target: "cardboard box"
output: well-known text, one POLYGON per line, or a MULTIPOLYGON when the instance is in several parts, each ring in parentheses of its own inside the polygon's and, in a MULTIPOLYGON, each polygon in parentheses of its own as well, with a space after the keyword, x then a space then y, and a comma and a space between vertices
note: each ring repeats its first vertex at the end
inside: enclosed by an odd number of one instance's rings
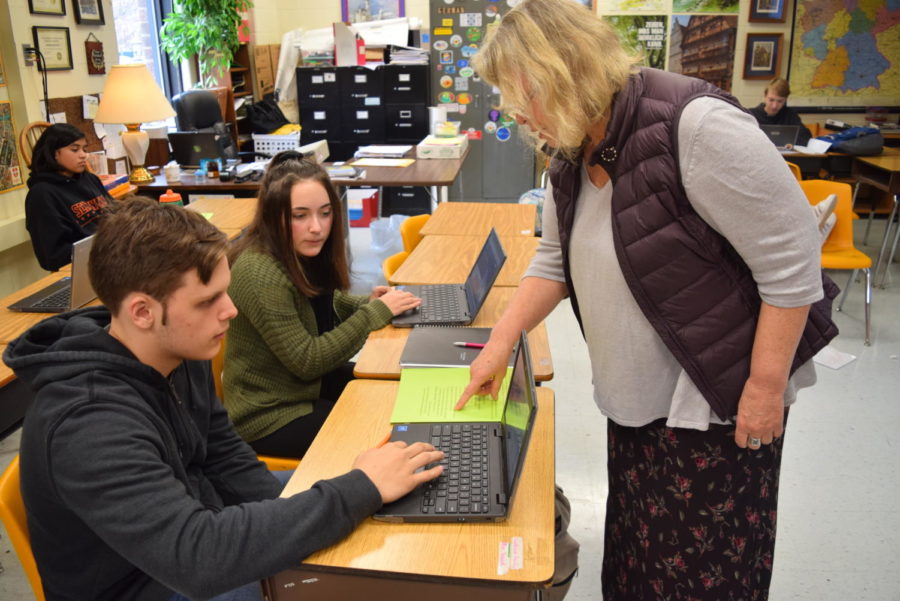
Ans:
POLYGON ((416 156, 420 159, 457 159, 462 157, 468 145, 468 140, 467 136, 463 135, 445 138, 440 138, 429 135, 421 142, 416 146, 416 156))

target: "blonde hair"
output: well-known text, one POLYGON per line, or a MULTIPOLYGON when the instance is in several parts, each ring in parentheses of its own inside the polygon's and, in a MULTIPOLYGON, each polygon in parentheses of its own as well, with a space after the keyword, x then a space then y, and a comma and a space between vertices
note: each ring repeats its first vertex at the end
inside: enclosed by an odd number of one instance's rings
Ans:
MULTIPOLYGON (((536 96, 544 114, 553 127, 551 134, 560 147, 554 151, 573 159, 582 146, 588 130, 607 114, 615 94, 623 90, 641 58, 624 47, 614 29, 584 6, 572 0, 525 0, 506 14, 489 35, 483 47, 473 58, 473 66, 482 78, 501 90, 501 109, 528 117, 525 109, 536 96)), ((544 143, 534 135, 535 144, 539 149, 544 143)))
POLYGON ((767 94, 770 92, 779 97, 787 98, 790 94, 790 87, 787 80, 780 78, 775 78, 769 82, 763 94, 767 94))

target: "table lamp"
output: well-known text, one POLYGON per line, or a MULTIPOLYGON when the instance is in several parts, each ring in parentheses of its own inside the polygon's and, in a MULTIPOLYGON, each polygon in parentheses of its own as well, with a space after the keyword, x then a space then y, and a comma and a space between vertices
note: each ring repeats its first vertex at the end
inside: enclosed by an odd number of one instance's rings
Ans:
POLYGON ((122 142, 132 167, 129 177, 129 182, 137 184, 153 181, 154 177, 148 172, 144 165, 147 150, 149 146, 149 135, 140 129, 141 123, 166 119, 177 114, 144 63, 113 65, 105 83, 101 99, 94 121, 100 123, 110 123, 125 124, 128 130, 122 133, 122 142))

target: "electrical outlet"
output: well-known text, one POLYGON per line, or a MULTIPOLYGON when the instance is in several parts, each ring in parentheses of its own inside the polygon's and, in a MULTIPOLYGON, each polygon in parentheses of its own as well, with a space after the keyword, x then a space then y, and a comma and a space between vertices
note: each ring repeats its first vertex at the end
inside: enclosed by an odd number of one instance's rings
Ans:
POLYGON ((24 62, 25 66, 33 66, 35 62, 35 49, 31 44, 23 43, 22 45, 22 49, 24 57, 24 62))

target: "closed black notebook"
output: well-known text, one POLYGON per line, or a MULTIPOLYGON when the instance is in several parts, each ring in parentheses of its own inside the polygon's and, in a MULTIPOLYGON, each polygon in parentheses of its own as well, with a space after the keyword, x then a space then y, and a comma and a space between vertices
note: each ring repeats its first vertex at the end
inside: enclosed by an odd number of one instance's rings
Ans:
POLYGON ((478 328, 447 326, 417 326, 411 330, 400 360, 400 368, 421 367, 466 367, 478 356, 480 349, 455 346, 453 342, 462 342, 484 344, 489 340, 491 328, 478 328))

